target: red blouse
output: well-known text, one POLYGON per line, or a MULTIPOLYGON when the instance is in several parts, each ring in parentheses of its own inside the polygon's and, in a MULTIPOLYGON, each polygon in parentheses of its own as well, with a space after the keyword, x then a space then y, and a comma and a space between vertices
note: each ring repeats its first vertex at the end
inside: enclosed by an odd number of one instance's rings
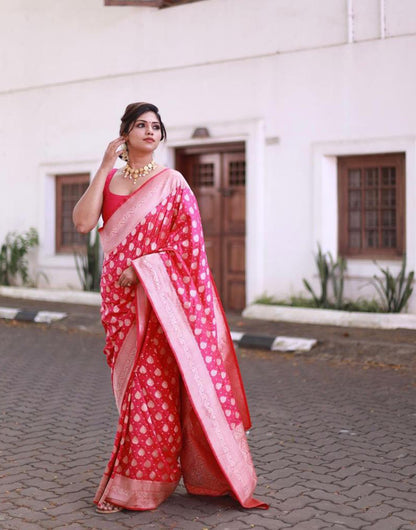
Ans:
POLYGON ((127 201, 130 195, 120 195, 112 193, 109 188, 111 180, 118 168, 114 168, 107 176, 104 188, 103 194, 102 217, 105 224, 111 216, 123 203, 127 201))
POLYGON ((105 224, 118 208, 123 204, 143 186, 150 182, 154 178, 167 170, 169 168, 164 167, 157 173, 151 177, 129 195, 121 195, 111 192, 109 188, 112 178, 116 172, 118 168, 114 168, 107 176, 103 192, 103 202, 101 214, 105 224))

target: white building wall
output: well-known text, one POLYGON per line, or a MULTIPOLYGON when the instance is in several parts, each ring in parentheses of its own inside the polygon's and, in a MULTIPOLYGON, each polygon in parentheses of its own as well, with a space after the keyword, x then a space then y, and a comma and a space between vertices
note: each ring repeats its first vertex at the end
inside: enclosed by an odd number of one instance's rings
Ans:
POLYGON ((6 63, 0 87, 5 90, 12 88, 45 85, 73 80, 89 79, 100 76, 122 75, 134 72, 151 72, 188 65, 202 64, 300 49, 338 44, 346 41, 345 0, 295 0, 256 0, 209 0, 162 10, 142 7, 104 7, 104 0, 21 0, 17 2, 2 2, 0 9, 2 20, 6 21, 1 37, 14 60, 6 63))
MULTIPOLYGON (((248 302, 265 292, 282 297, 302 291, 302 277, 314 277, 313 255, 318 240, 336 255, 335 159, 337 155, 403 150, 407 152, 407 248, 409 267, 416 269, 415 166, 416 111, 413 101, 416 90, 416 74, 411 61, 416 45, 416 4, 409 0, 207 0, 164 10, 128 7, 104 7, 102 0, 24 0, 0 4, 0 20, 5 21, 0 37, 0 64, 3 72, 0 81, 0 184, 3 190, 0 214, 0 242, 8 231, 37 226, 41 237, 37 268, 48 275, 51 287, 79 287, 72 256, 55 256, 54 248, 53 174, 84 171, 94 173, 107 143, 118 134, 119 118, 128 102, 148 99, 159 106, 168 129, 168 143, 159 156, 171 161, 173 147, 192 143, 190 136, 195 126, 208 126, 214 141, 246 140, 248 164, 247 261, 248 302)), ((349 260, 349 294, 363 293, 357 288, 376 270, 371 261, 349 260)))

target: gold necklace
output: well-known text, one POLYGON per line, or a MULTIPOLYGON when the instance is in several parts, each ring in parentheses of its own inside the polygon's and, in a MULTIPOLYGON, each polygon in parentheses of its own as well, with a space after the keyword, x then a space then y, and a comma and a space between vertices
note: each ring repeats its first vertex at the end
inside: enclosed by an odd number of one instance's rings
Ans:
POLYGON ((152 160, 151 162, 140 168, 133 168, 127 163, 123 170, 123 174, 124 178, 129 178, 127 179, 132 180, 134 185, 135 185, 138 179, 146 176, 157 167, 156 161, 152 160))

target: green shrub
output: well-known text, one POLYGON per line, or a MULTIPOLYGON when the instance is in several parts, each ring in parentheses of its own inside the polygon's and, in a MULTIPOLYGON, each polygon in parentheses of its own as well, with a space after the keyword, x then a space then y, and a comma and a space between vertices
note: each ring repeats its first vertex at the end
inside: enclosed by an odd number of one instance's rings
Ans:
POLYGON ((395 278, 388 268, 378 267, 383 276, 380 278, 374 274, 372 283, 376 289, 381 300, 382 306, 385 312, 399 313, 405 306, 413 291, 413 287, 414 271, 411 271, 407 277, 405 272, 406 266, 406 256, 404 256, 401 268, 397 276, 395 278))
POLYGON ((258 303, 272 305, 282 305, 296 307, 311 307, 363 312, 390 312, 399 313, 406 305, 413 291, 414 270, 406 276, 406 256, 404 256, 400 271, 396 277, 386 268, 379 267, 383 277, 374 276, 371 283, 375 288, 380 299, 381 303, 374 299, 344 300, 344 275, 346 268, 346 260, 341 256, 335 261, 330 252, 324 253, 318 243, 318 251, 315 257, 315 261, 319 278, 319 292, 315 291, 307 280, 303 279, 304 285, 313 298, 306 298, 302 296, 293 296, 288 300, 277 300, 273 297, 265 294, 256 301, 258 303), (330 292, 332 286, 332 297, 330 292))
POLYGON ((323 253, 318 243, 318 252, 315 257, 315 261, 318 271, 320 287, 320 294, 318 295, 307 280, 303 278, 303 282, 306 288, 311 294, 315 307, 322 308, 331 308, 342 309, 343 305, 344 275, 346 268, 346 260, 342 257, 338 257, 336 261, 329 252, 323 253), (329 284, 332 285, 333 294, 332 299, 329 294, 329 284))
POLYGON ((82 287, 84 291, 100 291, 101 267, 101 262, 100 243, 97 229, 93 232, 93 237, 87 237, 86 243, 85 252, 74 251, 74 257, 77 271, 82 287))
POLYGON ((16 282, 19 276, 24 286, 33 283, 29 277, 27 255, 30 249, 38 246, 39 242, 38 234, 36 229, 31 227, 28 231, 22 234, 15 232, 9 232, 6 236, 5 240, 0 249, 0 284, 9 286, 16 282))

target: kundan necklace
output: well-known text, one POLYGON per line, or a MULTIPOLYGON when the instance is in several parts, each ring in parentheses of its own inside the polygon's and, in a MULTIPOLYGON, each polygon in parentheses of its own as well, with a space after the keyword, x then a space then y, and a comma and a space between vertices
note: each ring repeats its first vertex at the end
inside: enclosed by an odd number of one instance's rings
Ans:
POLYGON ((138 168, 133 168, 127 163, 123 170, 123 174, 124 178, 129 178, 127 179, 132 180, 134 185, 135 185, 138 179, 146 176, 157 167, 157 163, 153 160, 145 166, 138 168))

